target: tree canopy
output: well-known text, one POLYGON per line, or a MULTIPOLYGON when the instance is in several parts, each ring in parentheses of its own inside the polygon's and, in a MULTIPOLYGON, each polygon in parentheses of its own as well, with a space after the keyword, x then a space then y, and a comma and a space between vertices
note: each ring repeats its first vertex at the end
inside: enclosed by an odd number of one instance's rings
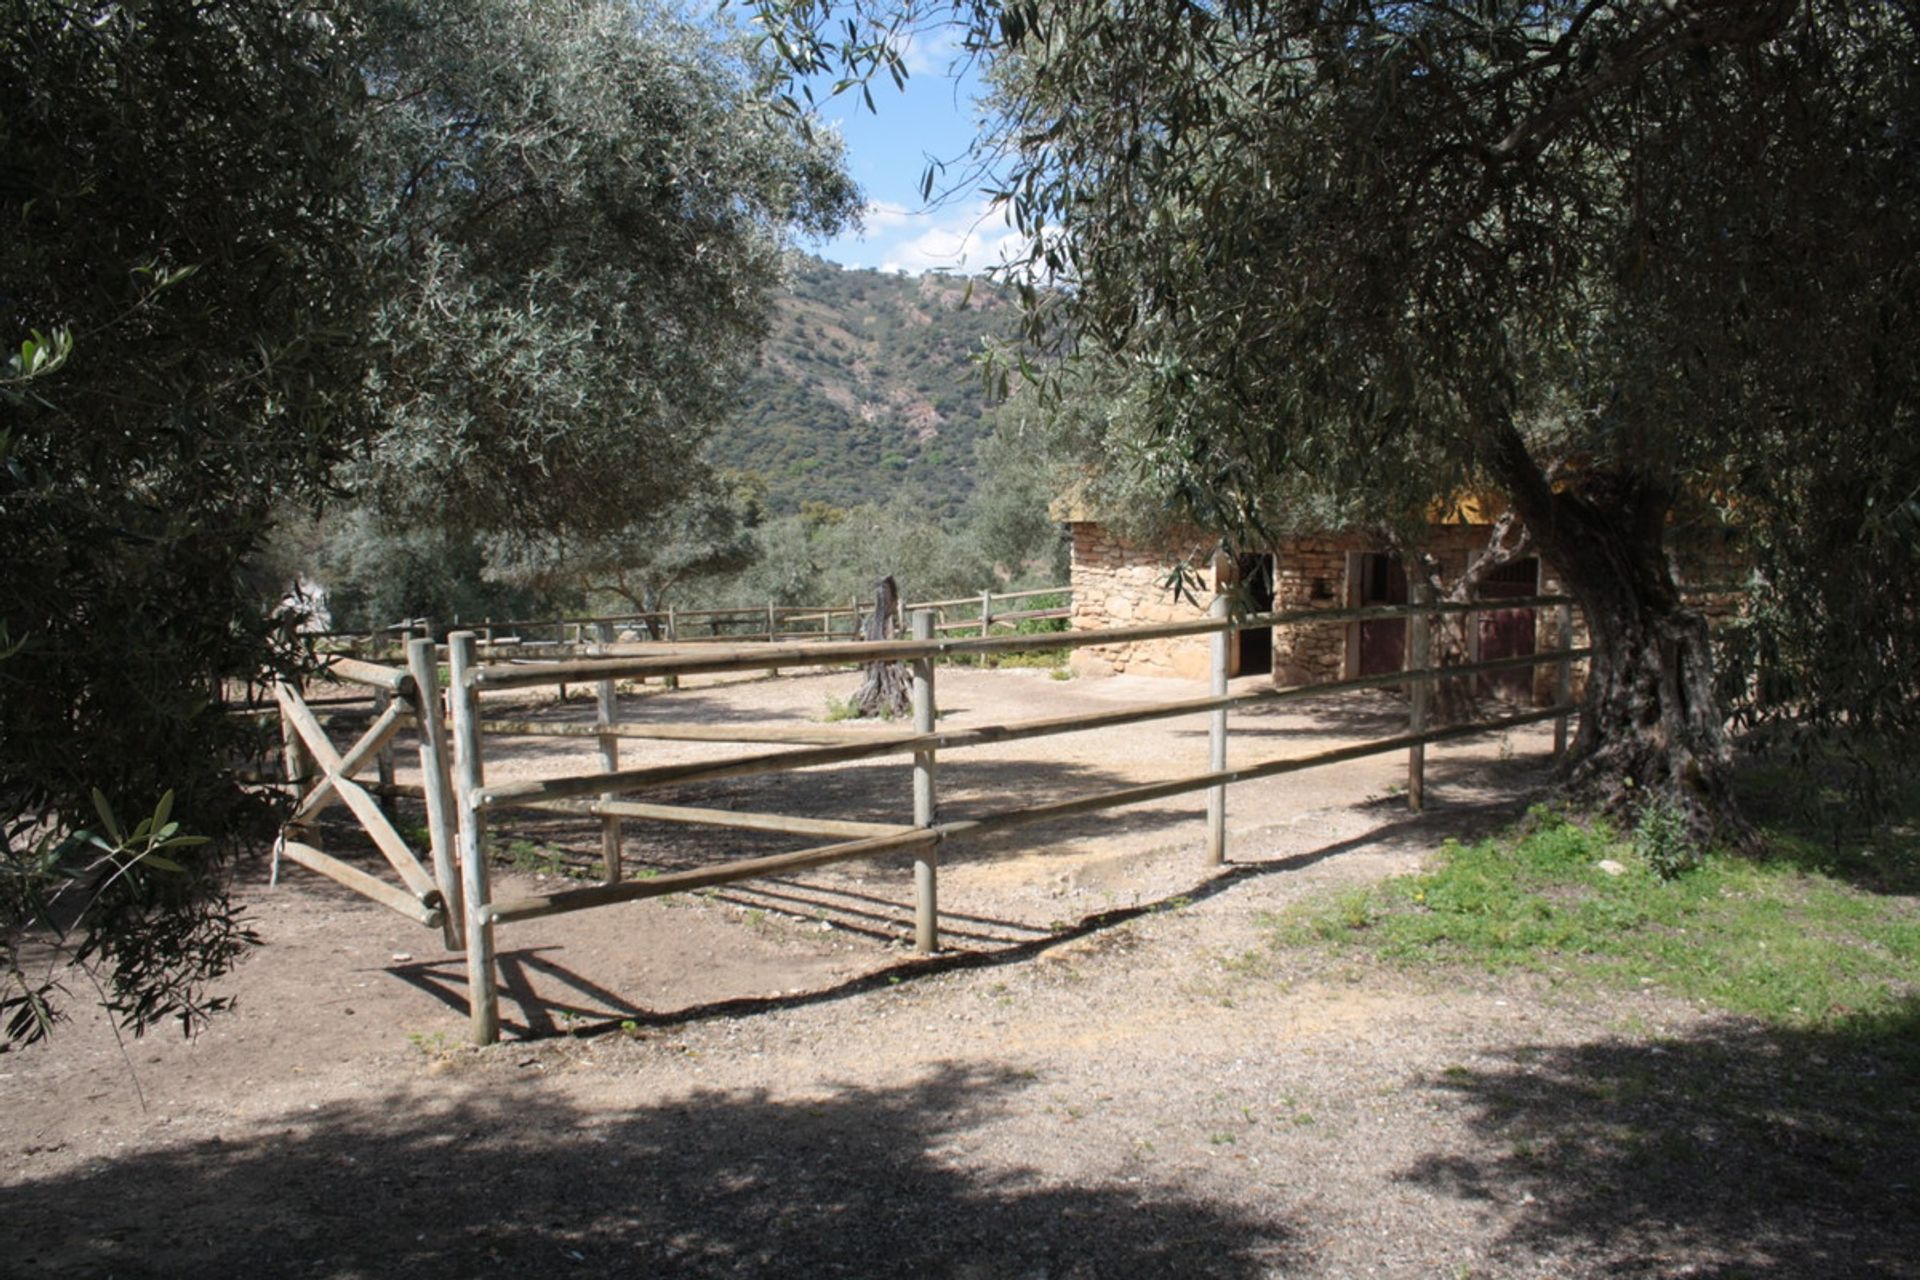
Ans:
POLYGON ((379 418, 373 449, 347 478, 355 493, 390 519, 532 534, 609 531, 708 483, 703 447, 754 360, 769 324, 788 231, 829 232, 851 214, 857 197, 830 136, 809 134, 774 109, 744 53, 652 9, 604 1, 547 4, 513 0, 384 0, 373 8, 355 56, 370 86, 357 135, 374 202, 365 245, 381 283, 373 310, 369 394, 379 418))
POLYGON ((137 1030, 166 1013, 199 1013, 201 980, 230 959, 242 935, 220 887, 226 859, 269 826, 273 810, 233 772, 260 743, 226 704, 245 681, 304 661, 290 627, 268 615, 245 573, 275 523, 349 500, 371 520, 421 519, 472 535, 625 527, 703 480, 700 446, 762 333, 784 238, 795 228, 826 230, 851 214, 855 197, 833 143, 766 104, 763 71, 740 49, 620 0, 331 0, 292 8, 246 0, 71 6, 56 0, 8 0, 0 34, 0 336, 21 346, 0 387, 0 839, 7 982, 0 1005, 22 1035, 45 1030, 49 984, 12 964, 23 924, 45 923, 112 974, 111 1002, 137 1030), (149 814, 171 803, 140 840, 106 813, 149 814), (150 837, 173 825, 165 856, 150 837))
MULTIPOLYGON (((1248 537, 1283 524, 1300 479, 1394 519, 1474 484, 1500 490, 1583 605, 1596 647, 1572 774, 1606 798, 1654 796, 1687 809, 1697 832, 1739 825, 1727 795, 1726 685, 1716 689, 1704 622, 1679 595, 1668 565, 1668 530, 1682 506, 1700 505, 1746 533, 1769 609, 1755 614, 1763 683, 1795 719, 1910 727, 1920 671, 1912 618, 1920 463, 1914 442, 1920 37, 1911 5, 1650 0, 1452 4, 1230 0, 1206 6, 1045 0, 1033 4, 960 3, 946 10, 994 69, 1002 126, 983 146, 996 159, 1000 197, 1028 238, 1029 336, 1114 362, 1150 435, 1151 479, 1202 523, 1248 537)), ((800 56, 875 66, 890 17, 844 38, 817 22, 833 5, 763 5, 800 56)))

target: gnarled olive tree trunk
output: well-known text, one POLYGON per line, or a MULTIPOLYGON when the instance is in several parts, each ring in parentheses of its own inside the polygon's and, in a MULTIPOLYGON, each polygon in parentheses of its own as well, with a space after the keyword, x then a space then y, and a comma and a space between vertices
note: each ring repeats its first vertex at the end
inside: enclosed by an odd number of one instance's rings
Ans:
POLYGON ((1715 695, 1712 650, 1705 616, 1683 604, 1669 565, 1665 535, 1674 495, 1646 474, 1586 474, 1556 492, 1530 459, 1497 468, 1543 555, 1554 565, 1586 616, 1593 650, 1578 733, 1563 767, 1571 790, 1626 818, 1636 817, 1650 803, 1669 803, 1681 809, 1694 840, 1749 844, 1753 831, 1738 811, 1731 788, 1732 754, 1724 712, 1715 695))

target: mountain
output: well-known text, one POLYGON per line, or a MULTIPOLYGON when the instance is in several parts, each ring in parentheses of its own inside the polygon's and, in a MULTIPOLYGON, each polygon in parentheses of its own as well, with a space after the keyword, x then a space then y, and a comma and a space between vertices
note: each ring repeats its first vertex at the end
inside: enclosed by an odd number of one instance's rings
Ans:
POLYGON ((953 516, 973 490, 976 439, 990 431, 993 412, 980 371, 972 362, 987 337, 1012 335, 1018 323, 1018 306, 1008 293, 982 281, 934 273, 916 277, 840 266, 805 256, 797 264, 759 367, 744 389, 742 406, 714 441, 716 461, 728 469, 756 474, 765 486, 766 504, 775 513, 793 512, 808 500, 844 507, 909 494, 927 503, 933 515, 953 516))

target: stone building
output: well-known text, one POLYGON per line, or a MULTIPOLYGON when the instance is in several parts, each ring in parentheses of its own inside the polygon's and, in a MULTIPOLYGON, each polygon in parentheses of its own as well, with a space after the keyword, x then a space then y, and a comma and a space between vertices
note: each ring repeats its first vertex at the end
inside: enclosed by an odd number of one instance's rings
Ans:
MULTIPOLYGON (((1407 577, 1395 553, 1372 538, 1356 533, 1285 537, 1271 551, 1242 556, 1237 564, 1221 553, 1197 564, 1216 540, 1197 532, 1150 548, 1129 544, 1069 500, 1055 504, 1054 515, 1069 527, 1072 548, 1073 628, 1090 629, 1189 620, 1205 616, 1214 594, 1242 582, 1256 612, 1328 611, 1408 602, 1407 577), (1184 599, 1169 584, 1171 566, 1185 557, 1201 586, 1184 599)), ((1237 633, 1228 659, 1234 676, 1266 674, 1279 685, 1313 684, 1400 670, 1407 664, 1407 623, 1402 619, 1290 625, 1237 633)), ((1073 650, 1073 669, 1083 674, 1138 674, 1204 679, 1209 671, 1209 637, 1193 636, 1073 650)), ((1519 607, 1476 611, 1464 622, 1465 661, 1483 661, 1561 648, 1555 610, 1519 607)), ((1448 581, 1455 580, 1487 545, 1492 528, 1483 506, 1466 502, 1467 519, 1433 525, 1426 545, 1448 581)), ((1551 565, 1536 556, 1522 556, 1488 573, 1476 593, 1485 600, 1561 594, 1564 586, 1551 565)), ((1742 561, 1727 537, 1684 547, 1675 568, 1682 582, 1725 584, 1742 575, 1742 561)), ((1556 674, 1551 664, 1479 676, 1483 691, 1519 700, 1550 701, 1556 674)), ((1587 644, 1586 627, 1575 610, 1573 645, 1587 644)), ((1703 600, 1710 616, 1725 613, 1730 599, 1703 600)))
MULTIPOLYGON (((1220 554, 1195 566, 1201 589, 1182 599, 1169 582, 1171 565, 1208 541, 1200 536, 1150 547, 1132 545, 1092 519, 1067 519, 1072 544, 1073 628, 1094 629, 1203 618, 1214 594, 1242 582, 1256 611, 1334 610, 1407 602, 1407 579, 1396 555, 1359 534, 1288 537, 1269 552, 1243 556, 1237 564, 1220 554)), ((1231 675, 1265 674, 1283 685, 1318 683, 1402 669, 1407 654, 1405 619, 1291 625, 1237 633, 1228 660, 1231 675)), ((1198 636, 1075 649, 1073 668, 1083 674, 1139 674, 1204 679, 1208 672, 1209 638, 1198 636)), ((1551 610, 1509 609, 1476 614, 1466 636, 1470 660, 1525 654, 1559 645, 1551 610)), ((1536 557, 1522 557, 1494 571, 1482 584, 1483 597, 1528 596, 1558 592, 1560 583, 1536 557)), ((1470 556, 1486 546, 1489 530, 1486 524, 1436 525, 1429 546, 1450 577, 1464 570, 1470 556)), ((1524 697, 1528 678, 1524 671, 1491 679, 1510 694, 1524 697)), ((1542 670, 1537 680, 1551 684, 1551 672, 1542 670)))

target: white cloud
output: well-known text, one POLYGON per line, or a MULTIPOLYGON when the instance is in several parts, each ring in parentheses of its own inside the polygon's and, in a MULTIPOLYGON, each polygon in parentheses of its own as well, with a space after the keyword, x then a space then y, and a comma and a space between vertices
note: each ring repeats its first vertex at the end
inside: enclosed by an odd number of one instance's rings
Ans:
POLYGON ((910 32, 901 48, 902 58, 910 76, 947 76, 961 48, 953 27, 943 24, 935 28, 910 32))
POLYGON ((984 197, 969 204, 917 210, 896 203, 875 202, 865 210, 865 231, 858 236, 843 236, 821 247, 821 255, 847 266, 921 274, 931 271, 980 274, 1024 255, 1027 242, 984 197))
POLYGON ((865 230, 865 238, 874 238, 881 232, 914 225, 924 215, 898 203, 881 201, 867 203, 863 211, 862 218, 865 230))
POLYGON ((1025 241, 1017 233, 975 226, 962 229, 937 225, 906 242, 895 245, 882 264, 883 270, 902 270, 914 275, 936 270, 970 274, 979 274, 1010 261, 1019 253, 1025 241))
POLYGON ((1007 226, 1002 215, 982 202, 967 206, 931 211, 918 215, 903 228, 903 234, 889 238, 878 257, 881 268, 918 274, 933 270, 979 273, 1001 264, 1019 251, 1025 242, 1018 232, 1007 226))

